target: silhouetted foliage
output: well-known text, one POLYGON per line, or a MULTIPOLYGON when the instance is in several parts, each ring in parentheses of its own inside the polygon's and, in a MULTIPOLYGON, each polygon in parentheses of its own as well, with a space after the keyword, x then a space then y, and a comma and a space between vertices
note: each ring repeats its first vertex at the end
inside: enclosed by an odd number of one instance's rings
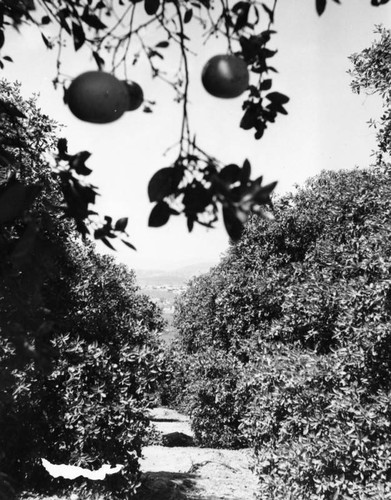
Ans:
MULTIPOLYGON (((139 3, 126 0, 110 2, 83 0, 20 0, 13 2, 7 0, 2 3, 0 13, 0 47, 4 55, 0 61, 0 68, 13 61, 6 53, 8 36, 11 26, 23 32, 24 25, 34 26, 42 33, 43 49, 58 50, 56 74, 52 83, 63 88, 65 103, 70 84, 68 71, 62 72, 62 53, 67 41, 77 54, 81 48, 89 51, 100 70, 121 76, 116 79, 134 86, 128 77, 128 68, 144 59, 148 61, 152 77, 160 78, 172 86, 176 94, 176 101, 182 105, 182 119, 177 159, 168 167, 160 168, 150 181, 149 190, 150 201, 154 203, 149 220, 149 226, 159 227, 167 223, 171 217, 182 214, 186 217, 188 230, 192 231, 195 223, 210 227, 217 221, 220 207, 228 234, 234 242, 240 238, 245 221, 251 213, 265 213, 262 207, 270 202, 269 196, 276 183, 261 187, 261 178, 250 181, 248 169, 243 166, 240 177, 226 179, 222 172, 232 165, 223 164, 199 147, 190 126, 188 105, 190 76, 189 67, 193 27, 199 29, 206 40, 221 35, 226 41, 228 54, 243 60, 252 76, 242 107, 244 113, 240 122, 240 128, 253 131, 256 139, 262 138, 268 126, 276 121, 278 115, 287 113, 286 107, 289 97, 274 89, 271 74, 278 70, 269 63, 277 51, 269 46, 275 33, 277 0, 257 4, 249 0, 213 2, 202 0, 189 3, 181 1, 163 2, 156 0, 144 0, 142 9, 139 3), (166 51, 178 53, 178 70, 172 71, 172 63, 166 64, 166 51), (147 36, 154 29, 155 37, 147 36)), ((62 173, 64 196, 68 204, 67 214, 77 217, 79 231, 86 232, 85 221, 89 214, 89 204, 95 200, 95 188, 81 185, 70 176, 73 172, 62 173)), ((111 248, 110 239, 116 236, 110 223, 95 232, 94 236, 111 248)), ((315 0, 315 7, 319 16, 323 14, 327 4, 326 0, 315 0)), ((143 110, 149 114, 153 109, 154 101, 145 100, 143 110)), ((372 6, 385 5, 389 0, 371 1, 372 6)), ((10 114, 7 102, 2 102, 2 110, 10 114)), ((85 169, 76 172, 85 176, 85 169)), ((136 108, 124 106, 122 110, 136 108)))

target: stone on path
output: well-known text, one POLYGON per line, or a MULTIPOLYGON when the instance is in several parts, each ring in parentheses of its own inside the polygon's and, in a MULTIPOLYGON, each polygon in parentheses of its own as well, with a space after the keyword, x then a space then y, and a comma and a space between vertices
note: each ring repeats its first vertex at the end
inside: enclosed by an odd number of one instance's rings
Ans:
POLYGON ((251 471, 251 451, 247 449, 235 450, 203 448, 194 446, 189 417, 168 408, 154 408, 149 415, 152 423, 162 435, 163 446, 159 445, 143 447, 143 457, 140 464, 143 475, 143 483, 140 493, 140 500, 251 500, 255 498, 257 490, 257 479, 251 471))

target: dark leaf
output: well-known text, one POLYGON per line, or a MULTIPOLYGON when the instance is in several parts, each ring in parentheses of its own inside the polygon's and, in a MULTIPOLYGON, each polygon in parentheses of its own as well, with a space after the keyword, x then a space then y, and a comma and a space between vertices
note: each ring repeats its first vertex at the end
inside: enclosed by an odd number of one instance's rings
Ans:
POLYGON ((174 192, 178 186, 179 182, 180 181, 174 182, 174 176, 175 172, 173 167, 166 167, 156 172, 150 180, 148 186, 148 194, 150 202, 160 201, 174 192))
POLYGON ((260 87, 259 87, 261 91, 264 90, 262 91, 270 90, 270 89, 272 86, 272 80, 270 79, 266 79, 261 82, 260 87))
POLYGON ((235 164, 230 164, 226 166, 219 172, 218 177, 223 181, 229 184, 232 184, 240 180, 241 174, 241 170, 239 166, 235 164))
POLYGON ((250 202, 262 205, 270 203, 270 195, 275 188, 278 182, 271 183, 265 186, 260 186, 258 182, 253 182, 251 186, 247 190, 242 198, 243 203, 250 202))
POLYGON ((256 107, 252 105, 250 105, 246 110, 242 118, 239 126, 245 130, 248 130, 255 126, 257 121, 258 116, 256 107))
POLYGON ((198 183, 197 184, 186 187, 183 199, 183 203, 185 207, 185 212, 190 213, 202 213, 213 201, 213 193, 211 189, 204 187, 202 184, 198 183))
POLYGON ((99 17, 93 14, 90 14, 88 7, 86 7, 81 18, 87 25, 97 30, 105 29, 107 27, 99 18, 99 17))
POLYGON ((322 15, 325 10, 326 6, 327 0, 316 0, 316 10, 319 16, 322 15))
POLYGON ((170 208, 167 203, 163 201, 159 201, 152 210, 150 214, 148 225, 151 227, 160 227, 164 225, 168 222, 170 215, 170 208))
POLYGON ((136 247, 132 244, 129 242, 125 240, 121 240, 125 245, 132 249, 136 251, 136 247))
MULTIPOLYGON (((259 53, 264 59, 272 57, 277 53, 277 50, 272 50, 265 48, 263 48, 259 53)), ((268 67, 268 70, 272 69, 270 68, 272 67, 268 67)))
POLYGON ((86 39, 84 31, 81 25, 78 24, 73 22, 72 25, 73 38, 75 51, 79 50, 83 45, 86 39))
POLYGON ((2 30, 0 30, 0 48, 2 48, 4 44, 5 40, 4 31, 2 30))
POLYGON ((69 165, 71 169, 76 171, 75 172, 79 175, 88 176, 92 171, 92 170, 85 166, 85 162, 91 155, 92 154, 87 151, 83 151, 71 157, 69 161, 69 165))
POLYGON ((69 15, 69 12, 67 8, 64 8, 59 11, 58 12, 58 18, 60 22, 61 27, 70 35, 71 35, 71 30, 66 19, 69 15))
POLYGON ((254 135, 255 139, 259 140, 260 139, 263 137, 265 129, 266 128, 265 125, 261 125, 263 126, 258 126, 256 133, 254 135))
POLYGON ((272 103, 267 107, 269 108, 270 106, 272 110, 277 113, 277 112, 282 114, 287 115, 288 113, 285 108, 281 105, 277 103, 272 103))
POLYGON ((237 10, 236 15, 237 13, 237 18, 234 27, 234 31, 238 31, 245 27, 248 23, 248 19, 250 4, 242 2, 238 2, 244 5, 241 8, 237 10))
POLYGON ((42 25, 46 25, 50 23, 51 21, 50 17, 46 15, 42 17, 41 22, 42 25))
POLYGON ((242 234, 243 230, 243 225, 237 216, 233 208, 231 207, 223 207, 223 216, 224 224, 228 234, 233 242, 237 242, 240 238, 242 234))
POLYGON ((183 18, 185 24, 191 21, 193 14, 193 13, 192 9, 188 9, 188 11, 187 9, 184 16, 184 20, 183 18))
POLYGON ((158 43, 154 46, 157 48, 165 48, 169 47, 169 42, 167 41, 162 41, 158 43))
POLYGON ((210 0, 199 0, 202 5, 208 9, 210 9, 210 0))
POLYGON ((270 196, 271 194, 274 190, 277 184, 277 181, 276 181, 261 187, 263 188, 259 189, 254 198, 255 201, 260 204, 266 204, 270 203, 270 196))
POLYGON ((245 186, 248 182, 250 178, 251 174, 251 167, 250 162, 246 159, 243 164, 241 171, 240 181, 242 186, 245 186))
POLYGON ((126 216, 125 218, 121 218, 116 221, 114 229, 117 231, 124 232, 127 226, 128 222, 128 218, 126 216))
POLYGON ((145 10, 148 15, 155 15, 159 8, 160 4, 160 0, 145 0, 144 5, 145 10))
POLYGON ((288 97, 285 95, 278 92, 272 92, 266 95, 266 96, 268 99, 274 103, 282 105, 287 103, 288 101, 289 103, 289 97, 288 97))
POLYGON ((103 237, 101 238, 99 238, 106 246, 115 251, 116 250, 107 238, 103 237))
POLYGON ((13 62, 13 59, 9 56, 4 56, 3 59, 10 62, 13 62))
POLYGON ((62 159, 68 159, 68 143, 66 138, 62 138, 58 139, 57 145, 59 157, 62 159))

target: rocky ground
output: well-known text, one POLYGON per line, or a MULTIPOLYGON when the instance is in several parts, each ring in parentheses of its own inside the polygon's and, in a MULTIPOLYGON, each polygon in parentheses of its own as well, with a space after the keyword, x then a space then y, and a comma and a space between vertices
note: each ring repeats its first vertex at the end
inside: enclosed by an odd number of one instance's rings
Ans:
POLYGON ((225 450, 196 447, 183 436, 192 436, 189 419, 185 416, 165 408, 157 408, 151 414, 151 419, 159 432, 163 433, 163 441, 166 441, 166 446, 149 446, 144 449, 144 457, 141 463, 141 468, 144 473, 144 482, 142 494, 151 494, 146 496, 146 500, 254 500, 257 487, 257 481, 251 470, 251 455, 249 450, 225 450), (175 446, 175 438, 180 446, 175 446))

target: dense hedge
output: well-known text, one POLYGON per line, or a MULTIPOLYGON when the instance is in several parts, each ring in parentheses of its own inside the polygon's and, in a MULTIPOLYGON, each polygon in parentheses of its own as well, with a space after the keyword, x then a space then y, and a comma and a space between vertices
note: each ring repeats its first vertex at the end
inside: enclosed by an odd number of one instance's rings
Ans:
POLYGON ((261 479, 260 498, 281 499, 382 498, 391 493, 391 443, 389 439, 391 420, 391 309, 390 305, 391 289, 391 168, 383 164, 368 170, 360 169, 322 173, 304 186, 274 202, 275 221, 269 224, 255 217, 250 221, 240 242, 231 248, 220 264, 206 275, 194 279, 178 302, 176 320, 180 335, 180 345, 177 349, 176 362, 180 367, 180 358, 206 369, 181 370, 187 376, 177 379, 172 393, 174 401, 182 400, 192 415, 195 434, 203 445, 213 443, 222 446, 251 446, 257 454, 257 470, 261 479))
MULTIPOLYGON (((121 499, 132 493, 137 482, 138 464, 142 443, 148 431, 148 421, 145 415, 150 393, 163 370, 163 362, 154 332, 162 329, 163 321, 160 312, 148 298, 139 294, 134 273, 107 256, 98 255, 92 243, 81 243, 72 223, 62 218, 55 205, 59 203, 58 189, 46 155, 53 150, 56 140, 57 127, 49 118, 41 113, 33 99, 25 101, 20 97, 19 88, 1 81, 0 91, 26 115, 20 122, 0 114, 4 132, 10 141, 16 133, 23 144, 18 163, 0 167, 24 185, 39 184, 40 191, 33 205, 14 218, 5 221, 0 227, 0 438, 0 471, 8 475, 12 484, 24 488, 50 485, 50 478, 39 460, 45 458, 54 463, 66 463, 97 469, 104 463, 126 465, 121 473, 110 477, 99 487, 111 489, 110 498, 116 493, 121 499)), ((0 493, 8 488, 0 475, 0 493)))

